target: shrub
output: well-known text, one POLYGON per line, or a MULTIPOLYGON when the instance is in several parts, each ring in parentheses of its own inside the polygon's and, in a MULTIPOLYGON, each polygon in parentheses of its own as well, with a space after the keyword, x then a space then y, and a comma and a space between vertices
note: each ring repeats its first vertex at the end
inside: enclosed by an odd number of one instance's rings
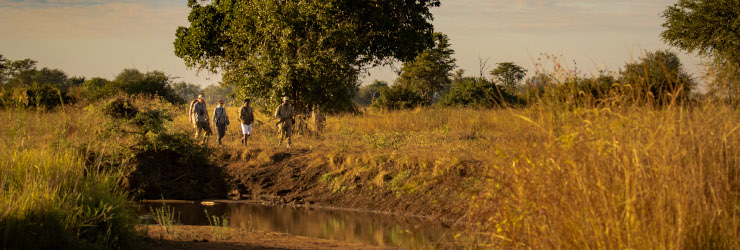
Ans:
POLYGON ((445 106, 467 107, 484 108, 491 108, 499 106, 505 103, 517 105, 522 103, 518 97, 499 87, 492 82, 484 78, 464 77, 454 82, 452 87, 449 92, 442 97, 439 104, 445 106))
POLYGON ((125 193, 117 187, 119 173, 113 172, 99 172, 86 168, 76 154, 66 151, 41 151, 12 149, 0 152, 6 158, 14 160, 0 163, 0 171, 5 173, 0 184, 0 249, 40 249, 63 248, 80 249, 101 248, 127 248, 136 238, 133 226, 138 221, 135 213, 127 206, 128 200, 125 193), (26 171, 32 168, 36 171, 26 171))
POLYGON ((635 98, 637 101, 646 100, 655 100, 659 104, 664 104, 673 100, 682 101, 688 101, 689 94, 693 90, 695 83, 685 71, 680 60, 676 54, 670 51, 664 50, 660 50, 653 52, 647 52, 645 56, 638 62, 630 63, 626 64, 624 69, 620 73, 620 83, 629 84, 635 89, 635 98))
POLYGON ((423 104, 424 100, 419 94, 409 88, 399 85, 394 85, 389 88, 385 88, 381 89, 381 93, 380 97, 376 99, 372 104, 375 108, 376 107, 393 110, 396 109, 400 109, 413 108, 423 104))

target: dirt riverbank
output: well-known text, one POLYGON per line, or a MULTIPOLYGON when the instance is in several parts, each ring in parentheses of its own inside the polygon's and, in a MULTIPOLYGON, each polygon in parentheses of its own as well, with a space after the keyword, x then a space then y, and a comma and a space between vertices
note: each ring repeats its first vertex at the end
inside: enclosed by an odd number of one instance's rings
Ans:
POLYGON ((466 188, 461 185, 467 179, 465 170, 442 176, 430 177, 417 176, 415 166, 405 166, 409 170, 402 171, 391 161, 386 162, 385 166, 369 167, 347 167, 345 163, 351 159, 328 155, 324 151, 305 148, 271 148, 263 149, 253 148, 235 149, 218 150, 217 156, 224 170, 231 178, 232 189, 228 198, 254 200, 275 204, 282 204, 316 206, 363 210, 395 214, 421 216, 452 222, 457 221, 462 215, 467 207, 464 200, 466 188))

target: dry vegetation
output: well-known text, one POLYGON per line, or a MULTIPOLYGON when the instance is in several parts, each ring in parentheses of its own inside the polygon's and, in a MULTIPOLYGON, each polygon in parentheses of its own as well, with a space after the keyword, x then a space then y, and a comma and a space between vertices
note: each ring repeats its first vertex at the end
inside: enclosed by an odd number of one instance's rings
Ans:
MULTIPOLYGON (((337 186, 352 186, 352 176, 362 172, 378 175, 391 174, 393 179, 376 178, 372 186, 389 188, 401 195, 435 190, 433 179, 446 175, 466 176, 458 188, 464 188, 466 196, 446 202, 464 202, 466 220, 476 223, 476 230, 489 231, 493 245, 530 248, 739 248, 738 163, 740 159, 740 115, 735 109, 719 104, 705 103, 693 107, 668 106, 660 108, 633 106, 626 107, 572 108, 542 105, 519 109, 479 110, 469 109, 421 109, 393 112, 369 111, 362 115, 331 116, 324 134, 320 137, 296 134, 295 146, 323 152, 325 157, 309 164, 330 164, 337 186)), ((276 148, 275 130, 266 116, 261 116, 250 147, 276 148)), ((236 128, 232 125, 228 145, 238 145, 236 128)), ((236 117, 235 108, 229 108, 231 118, 236 117)), ((187 129, 180 117, 179 126, 187 129)), ((231 150, 244 150, 238 146, 231 150)))
MULTIPOLYGON (((460 205, 460 213, 476 232, 486 231, 494 246, 528 248, 739 248, 740 213, 738 167, 740 156, 740 113, 722 104, 702 103, 691 106, 640 107, 635 105, 578 107, 540 104, 525 108, 485 110, 467 109, 420 109, 391 112, 368 110, 362 115, 329 116, 325 132, 319 136, 308 133, 295 133, 294 147, 310 150, 317 157, 306 164, 330 166, 325 182, 337 192, 353 187, 357 175, 375 175, 363 188, 391 190, 398 197, 419 197, 437 194, 434 190, 457 189, 457 199, 437 201, 460 205), (440 187, 435 179, 458 175, 461 181, 457 186, 440 187)), ((19 231, 35 223, 54 221, 65 232, 70 232, 62 241, 88 237, 82 244, 121 245, 112 238, 95 238, 87 226, 91 221, 120 227, 121 233, 130 232, 130 217, 123 207, 121 192, 95 192, 99 190, 114 190, 124 173, 98 170, 128 159, 120 154, 137 142, 134 135, 107 134, 117 122, 103 116, 97 108, 68 108, 53 112, 5 110, 0 115, 8 121, 0 125, 4 146, 0 152, 3 157, 0 199, 4 236, 19 235, 19 231), (91 206, 98 212, 79 210, 91 206)), ((240 153, 259 148, 272 152, 285 150, 277 146, 276 130, 270 117, 259 113, 254 134, 247 148, 239 146, 236 107, 228 107, 232 123, 227 134, 225 150, 240 153)), ((174 122, 167 124, 169 131, 192 132, 184 112, 175 110, 174 122)), ((166 105, 153 102, 141 106, 166 105)))

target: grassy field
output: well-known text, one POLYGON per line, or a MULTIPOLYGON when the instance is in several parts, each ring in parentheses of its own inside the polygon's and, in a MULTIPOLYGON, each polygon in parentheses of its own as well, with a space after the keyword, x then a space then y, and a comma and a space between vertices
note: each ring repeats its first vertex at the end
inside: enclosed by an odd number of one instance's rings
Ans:
MULTIPOLYGON (((494 245, 502 246, 536 248, 739 248, 740 211, 738 163, 740 159, 740 113, 723 105, 705 103, 691 108, 674 106, 658 108, 633 106, 628 107, 566 108, 541 105, 519 109, 478 110, 472 109, 421 109, 392 112, 367 111, 362 115, 329 116, 325 133, 319 137, 297 133, 294 146, 324 151, 335 173, 337 186, 349 186, 357 172, 369 172, 379 175, 390 173, 395 177, 388 181, 377 178, 373 184, 382 188, 391 188, 400 195, 430 191, 433 178, 445 175, 462 175, 467 177, 459 187, 467 190, 469 195, 450 202, 466 202, 466 220, 475 223, 475 230, 488 231, 494 245)), ((251 147, 275 148, 278 140, 267 116, 260 116, 251 147)), ((232 125, 226 139, 229 145, 237 145, 237 127, 232 125)), ((186 121, 181 117, 175 125, 187 130, 186 121)), ((229 113, 233 120, 237 108, 229 108, 229 113)))
POLYGON ((120 185, 123 174, 123 169, 101 169, 101 159, 85 159, 87 144, 96 147, 101 152, 115 150, 116 143, 97 141, 95 132, 105 121, 104 117, 92 112, 76 109, 67 109, 56 112, 40 112, 21 110, 2 110, 0 115, 5 121, 0 126, 0 142, 4 143, 0 150, 0 208, 0 248, 8 249, 53 248, 125 248, 132 245, 136 236, 133 227, 137 220, 137 215, 127 207, 130 200, 120 185))
MULTIPOLYGON (((351 186, 355 176, 363 173, 375 176, 365 187, 390 190, 399 197, 428 195, 441 188, 433 180, 454 174, 463 180, 450 188, 463 190, 455 200, 438 201, 459 204, 472 232, 483 232, 498 247, 539 248, 740 248, 740 210, 738 168, 740 157, 740 112, 722 104, 703 103, 690 107, 566 107, 554 105, 536 105, 525 108, 485 110, 467 109, 422 109, 388 112, 367 109, 362 115, 327 116, 327 126, 323 134, 295 132, 294 147, 321 153, 321 157, 307 164, 325 164, 330 166, 331 184, 336 190, 351 186)), ((4 110, 0 114, 7 121, 0 124, 0 140, 6 145, 0 149, 0 225, 1 248, 58 246, 81 247, 124 247, 133 242, 136 217, 125 205, 130 198, 121 187, 132 146, 148 136, 135 135, 133 128, 104 115, 98 106, 63 108, 52 112, 4 110)), ((276 129, 268 115, 259 114, 248 148, 240 146, 235 106, 227 109, 231 121, 223 150, 239 153, 254 148, 278 151, 276 129)), ((193 133, 183 108, 164 107, 172 112, 173 122, 164 125, 172 133, 193 133)), ((138 104, 142 107, 167 106, 158 102, 138 104)), ((215 138, 211 138, 209 145, 215 148, 215 138)))

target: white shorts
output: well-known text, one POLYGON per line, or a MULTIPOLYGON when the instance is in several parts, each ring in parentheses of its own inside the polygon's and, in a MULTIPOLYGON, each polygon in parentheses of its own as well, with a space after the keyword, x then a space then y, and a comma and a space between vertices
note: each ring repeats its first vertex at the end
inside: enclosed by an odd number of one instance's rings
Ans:
POLYGON ((242 124, 241 125, 241 126, 243 134, 247 135, 251 135, 252 131, 252 125, 242 124))

